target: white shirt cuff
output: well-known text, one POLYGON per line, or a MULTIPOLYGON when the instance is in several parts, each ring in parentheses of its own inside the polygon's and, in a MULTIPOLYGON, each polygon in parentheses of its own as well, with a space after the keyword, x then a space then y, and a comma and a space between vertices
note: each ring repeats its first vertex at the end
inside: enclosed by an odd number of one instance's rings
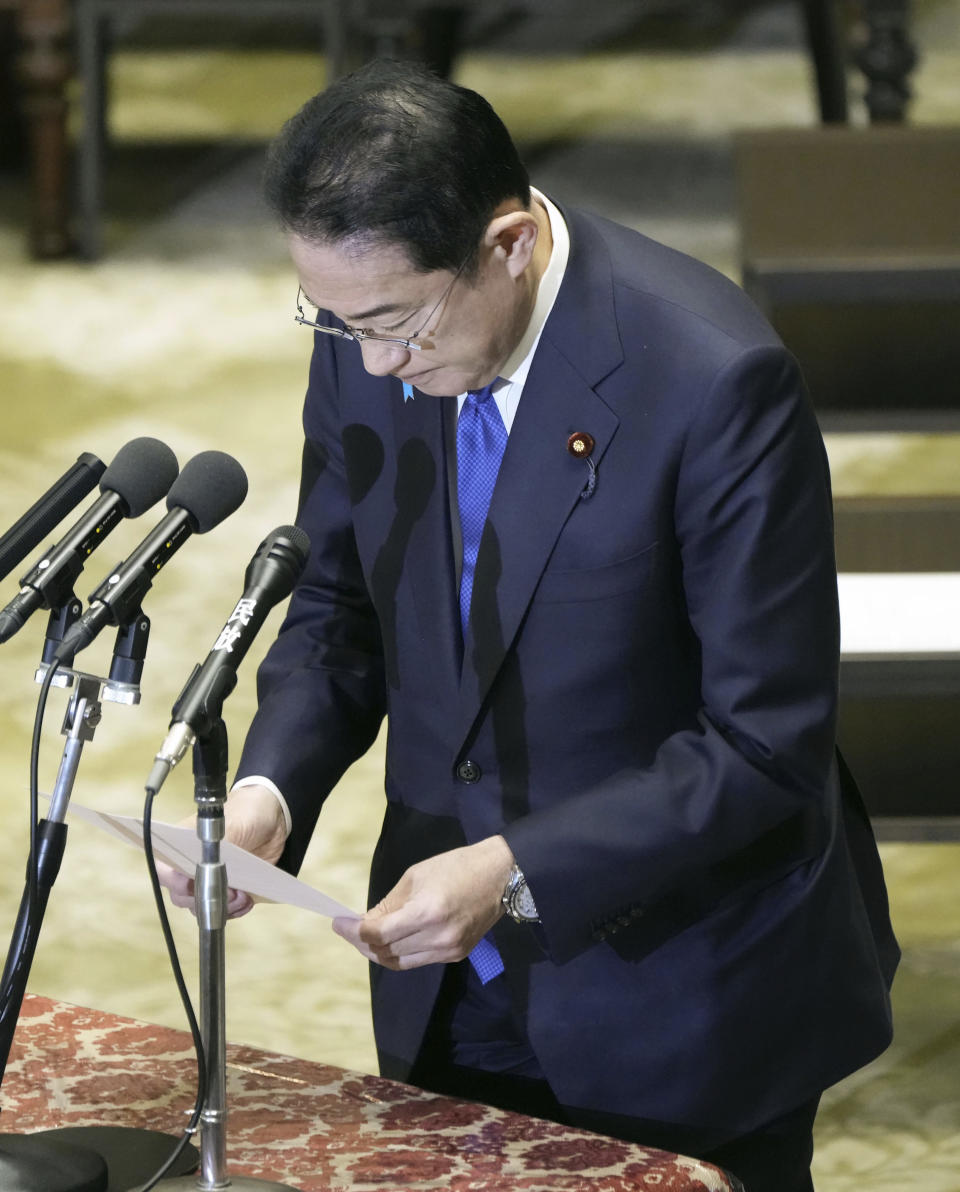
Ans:
POLYGON ((255 785, 264 787, 272 793, 277 799, 281 809, 286 829, 286 835, 289 836, 292 830, 292 817, 285 799, 276 785, 268 778, 256 775, 250 775, 236 781, 231 789, 234 790, 255 785))

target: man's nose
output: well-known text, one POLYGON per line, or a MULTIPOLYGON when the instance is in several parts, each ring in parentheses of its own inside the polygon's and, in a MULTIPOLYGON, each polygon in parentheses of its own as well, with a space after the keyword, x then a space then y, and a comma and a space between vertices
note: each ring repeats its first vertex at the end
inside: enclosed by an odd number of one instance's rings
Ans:
POLYGON ((360 341, 364 367, 367 372, 375 376, 383 376, 391 374, 409 358, 411 352, 401 345, 367 339, 360 341))

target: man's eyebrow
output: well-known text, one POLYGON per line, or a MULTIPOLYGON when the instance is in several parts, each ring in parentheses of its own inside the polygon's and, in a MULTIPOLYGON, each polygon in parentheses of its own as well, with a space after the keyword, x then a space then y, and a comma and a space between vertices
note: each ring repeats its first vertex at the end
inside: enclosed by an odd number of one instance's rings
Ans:
MULTIPOLYGON (((384 315, 405 311, 410 308, 404 303, 395 302, 381 304, 364 312, 347 316, 341 316, 342 321, 350 325, 358 325, 364 321, 380 317, 384 315)), ((319 305, 303 290, 304 296, 311 305, 320 309, 319 305)))
POLYGON ((366 320, 374 319, 389 314, 397 314, 410 309, 408 304, 394 303, 385 303, 361 313, 344 317, 344 321, 350 324, 356 325, 366 320))

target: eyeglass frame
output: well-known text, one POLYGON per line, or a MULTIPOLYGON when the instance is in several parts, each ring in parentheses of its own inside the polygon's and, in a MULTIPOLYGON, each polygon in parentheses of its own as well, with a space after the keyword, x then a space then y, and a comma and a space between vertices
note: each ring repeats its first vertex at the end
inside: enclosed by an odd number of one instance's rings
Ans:
POLYGON ((314 330, 360 344, 364 341, 399 346, 407 350, 422 351, 424 346, 415 342, 424 332, 436 313, 447 300, 455 285, 463 273, 469 258, 463 261, 440 297, 430 311, 419 330, 406 338, 382 335, 345 324, 342 329, 321 324, 308 318, 304 313, 301 302, 301 296, 311 302, 302 289, 302 285, 298 285, 296 308, 299 313, 294 316, 294 321, 314 330))

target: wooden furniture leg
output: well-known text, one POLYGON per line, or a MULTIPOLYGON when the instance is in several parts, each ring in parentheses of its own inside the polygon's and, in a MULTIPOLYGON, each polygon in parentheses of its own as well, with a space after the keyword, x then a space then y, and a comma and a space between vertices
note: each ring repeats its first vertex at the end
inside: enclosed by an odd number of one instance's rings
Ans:
POLYGON ((31 203, 29 240, 32 254, 40 259, 65 255, 71 248, 68 220, 69 161, 67 135, 67 103, 65 90, 71 71, 69 44, 70 20, 68 0, 23 0, 19 9, 19 31, 21 44, 20 77, 23 90, 23 108, 30 143, 31 203))
POLYGON ((871 122, 903 122, 911 93, 908 78, 917 61, 917 55, 908 35, 908 0, 865 0, 865 14, 868 34, 866 43, 856 54, 856 62, 867 78, 866 102, 871 122))
POLYGON ((803 0, 802 7, 808 45, 814 64, 820 116, 823 123, 846 123, 848 116, 845 39, 836 0, 803 0))

